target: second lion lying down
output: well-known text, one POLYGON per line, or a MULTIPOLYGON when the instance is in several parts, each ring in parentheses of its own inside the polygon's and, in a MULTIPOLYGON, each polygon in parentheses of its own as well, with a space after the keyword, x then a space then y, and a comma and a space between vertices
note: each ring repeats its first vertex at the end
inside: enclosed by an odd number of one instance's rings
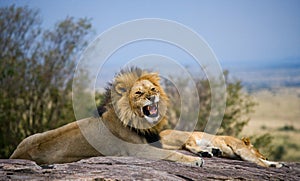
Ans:
POLYGON ((277 162, 269 161, 255 148, 253 146, 248 138, 238 139, 231 136, 218 136, 212 135, 202 132, 188 132, 173 130, 165 130, 160 133, 161 141, 163 149, 169 149, 173 150, 180 149, 184 149, 199 155, 208 157, 217 156, 234 159, 237 159, 251 162, 264 167, 274 167, 279 168, 283 166, 282 164, 277 162))

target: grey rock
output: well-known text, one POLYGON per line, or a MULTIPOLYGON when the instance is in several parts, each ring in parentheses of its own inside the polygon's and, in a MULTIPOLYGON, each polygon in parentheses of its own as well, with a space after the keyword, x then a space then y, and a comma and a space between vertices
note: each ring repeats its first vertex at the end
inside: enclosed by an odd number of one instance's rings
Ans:
POLYGON ((197 167, 171 162, 161 160, 157 161, 128 157, 96 157, 92 158, 86 159, 71 163, 47 165, 38 165, 34 162, 26 160, 22 160, 0 159, 0 180, 296 180, 300 180, 300 163, 295 162, 285 163, 285 166, 281 168, 264 168, 248 162, 242 161, 218 158, 204 158, 205 162, 204 167, 197 167))

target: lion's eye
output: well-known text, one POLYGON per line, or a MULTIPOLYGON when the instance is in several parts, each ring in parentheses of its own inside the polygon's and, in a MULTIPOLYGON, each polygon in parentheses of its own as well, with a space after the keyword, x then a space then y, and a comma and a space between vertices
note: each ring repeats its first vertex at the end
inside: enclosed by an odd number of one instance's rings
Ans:
POLYGON ((137 95, 142 95, 144 93, 140 91, 138 91, 134 93, 137 95))
POLYGON ((151 88, 151 91, 156 91, 156 89, 155 88, 151 88))

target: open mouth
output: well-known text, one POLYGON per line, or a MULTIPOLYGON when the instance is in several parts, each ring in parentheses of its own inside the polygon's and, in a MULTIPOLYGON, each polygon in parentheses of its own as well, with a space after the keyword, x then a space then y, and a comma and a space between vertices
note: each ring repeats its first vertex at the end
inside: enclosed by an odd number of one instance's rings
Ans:
POLYGON ((143 112, 145 116, 149 117, 154 118, 158 116, 158 103, 152 103, 152 104, 144 106, 142 109, 143 112))

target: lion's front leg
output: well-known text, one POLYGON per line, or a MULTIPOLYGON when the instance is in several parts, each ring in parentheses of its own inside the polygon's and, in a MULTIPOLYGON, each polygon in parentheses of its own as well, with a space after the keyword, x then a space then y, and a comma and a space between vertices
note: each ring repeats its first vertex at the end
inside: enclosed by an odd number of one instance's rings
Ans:
POLYGON ((170 151, 170 156, 169 156, 164 159, 167 160, 179 162, 186 164, 190 164, 190 165, 202 167, 204 164, 204 160, 202 158, 198 157, 197 157, 186 155, 179 153, 178 153, 174 151, 170 151))
POLYGON ((212 147, 202 147, 195 145, 191 146, 193 145, 185 145, 185 149, 189 151, 202 157, 210 157, 208 158, 215 156, 220 156, 222 153, 220 149, 212 147))
POLYGON ((182 163, 190 165, 202 167, 204 163, 203 159, 199 157, 196 157, 182 154, 175 151, 161 149, 150 146, 146 146, 144 150, 139 152, 134 155, 130 155, 132 156, 136 156, 137 157, 150 159, 159 160, 164 160, 182 163))

